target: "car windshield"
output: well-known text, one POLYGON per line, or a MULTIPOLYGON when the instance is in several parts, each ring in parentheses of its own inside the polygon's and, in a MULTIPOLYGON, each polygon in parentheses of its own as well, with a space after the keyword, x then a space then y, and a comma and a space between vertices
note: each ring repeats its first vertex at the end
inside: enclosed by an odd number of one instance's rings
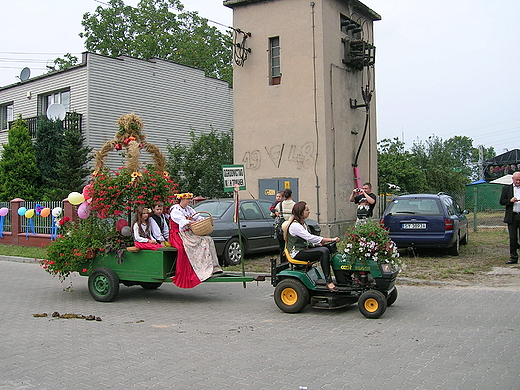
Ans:
POLYGON ((207 202, 203 202, 198 204, 193 207, 197 212, 204 211, 205 211, 211 214, 212 216, 220 218, 229 207, 231 202, 208 201, 207 202))
POLYGON ((390 203, 389 208, 388 206, 387 214, 409 214, 432 215, 441 215, 442 213, 439 205, 436 199, 424 199, 416 198, 414 199, 396 199, 390 203))

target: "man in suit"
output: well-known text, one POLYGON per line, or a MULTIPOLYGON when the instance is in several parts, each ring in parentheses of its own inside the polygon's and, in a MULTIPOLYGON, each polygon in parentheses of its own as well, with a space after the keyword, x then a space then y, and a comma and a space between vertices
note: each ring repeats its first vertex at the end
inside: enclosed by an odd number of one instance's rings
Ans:
POLYGON ((500 204, 505 206, 505 214, 504 221, 508 226, 509 239, 510 259, 506 264, 518 264, 518 250, 520 246, 519 242, 520 220, 520 173, 518 171, 514 173, 512 178, 513 182, 511 185, 507 185, 503 187, 500 199, 500 204))

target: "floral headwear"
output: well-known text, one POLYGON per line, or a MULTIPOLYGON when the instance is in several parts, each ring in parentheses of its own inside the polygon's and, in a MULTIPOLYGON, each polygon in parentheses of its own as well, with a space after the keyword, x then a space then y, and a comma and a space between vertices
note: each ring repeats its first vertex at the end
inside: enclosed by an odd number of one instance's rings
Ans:
POLYGON ((175 197, 180 200, 181 199, 185 199, 189 198, 189 199, 193 198, 193 193, 187 192, 185 193, 175 194, 175 197))

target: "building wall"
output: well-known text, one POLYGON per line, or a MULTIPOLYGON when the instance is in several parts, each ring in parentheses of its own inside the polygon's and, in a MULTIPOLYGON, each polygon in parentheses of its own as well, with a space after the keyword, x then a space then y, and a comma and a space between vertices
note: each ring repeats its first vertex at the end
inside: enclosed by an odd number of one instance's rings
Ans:
MULTIPOLYGON (((71 92, 71 109, 83 115, 83 127, 87 144, 98 151, 106 141, 112 139, 118 129, 116 123, 120 116, 129 113, 135 113, 141 117, 145 125, 144 130, 148 141, 159 147, 163 153, 167 152, 167 143, 176 141, 185 144, 189 143, 191 130, 197 134, 206 133, 214 129, 220 132, 229 131, 233 126, 232 90, 226 82, 206 77, 201 70, 161 60, 146 61, 128 57, 112 58, 85 52, 83 59, 84 65, 61 72, 53 73, 0 89, 0 104, 14 100, 14 116, 32 117, 37 115, 37 95, 69 87, 71 92), (31 100, 26 97, 27 90, 32 92, 31 100)), ((113 169, 124 165, 123 159, 115 151, 107 157, 107 164, 113 169)), ((7 132, 1 132, 0 142, 7 143, 7 132)), ((149 156, 143 156, 143 161, 150 162, 149 156)))
MULTIPOLYGON (((365 109, 350 109, 349 98, 362 102, 361 89, 367 79, 367 72, 348 72, 342 63, 343 53, 340 13, 350 16, 354 10, 349 1, 322 0, 311 3, 292 0, 249 2, 237 0, 225 2, 233 9, 234 27, 252 33, 246 42, 251 51, 243 67, 234 66, 234 111, 235 163, 245 165, 248 191, 256 196, 267 198, 264 193, 259 193, 258 180, 274 178, 298 178, 299 199, 309 203, 312 218, 317 219, 324 228, 324 233, 338 234, 355 219, 355 208, 348 200, 354 184, 352 165, 362 137, 365 120, 365 109), (282 82, 278 85, 269 85, 269 37, 280 36, 282 82)), ((361 171, 361 182, 371 181, 375 192, 377 183, 376 122, 373 108, 369 129, 361 150, 358 165, 361 171)), ((372 20, 358 14, 354 18, 362 18, 367 33, 372 37, 372 20)))
MULTIPOLYGON (((104 142, 112 139, 118 129, 116 123, 120 116, 127 113, 134 113, 140 116, 145 126, 143 130, 147 136, 147 141, 155 144, 165 153, 168 142, 179 142, 186 144, 190 142, 190 132, 197 134, 209 132, 213 129, 222 132, 232 130, 232 91, 226 82, 206 77, 203 71, 162 60, 145 61, 128 57, 112 58, 90 54, 88 64, 89 76, 88 81, 89 85, 88 110, 89 144, 98 149, 104 142)), ((115 152, 109 155, 109 165, 121 166, 123 162, 115 152)), ((150 161, 148 156, 143 156, 145 161, 150 161)))

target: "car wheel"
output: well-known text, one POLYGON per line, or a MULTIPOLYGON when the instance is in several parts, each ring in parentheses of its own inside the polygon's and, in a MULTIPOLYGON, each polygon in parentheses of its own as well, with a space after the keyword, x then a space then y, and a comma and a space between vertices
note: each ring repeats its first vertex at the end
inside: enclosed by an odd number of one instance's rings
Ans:
POLYGON ((274 299, 277 306, 283 311, 287 313, 297 313, 303 310, 308 303, 310 295, 308 289, 303 284, 303 283, 296 279, 284 279, 276 286, 274 294, 274 299))
POLYGON ((90 275, 88 279, 88 286, 90 294, 96 301, 105 302, 113 301, 119 292, 119 279, 116 273, 111 268, 101 267, 95 270, 90 275))
POLYGON ((463 245, 467 245, 468 243, 468 234, 469 234, 467 230, 465 236, 461 239, 460 244, 463 245))
POLYGON ((396 301, 398 296, 398 292, 396 287, 394 287, 394 289, 388 294, 387 301, 387 307, 391 306, 396 301))
POLYGON ((383 315, 386 310, 387 306, 387 300, 384 294, 379 291, 375 290, 370 290, 363 293, 360 297, 358 301, 358 308, 363 315, 367 318, 374 319, 378 319, 383 315))
POLYGON ((455 242, 452 247, 448 248, 450 249, 448 250, 450 255, 457 256, 460 254, 460 237, 458 234, 455 242))
POLYGON ((241 258, 241 253, 240 246, 238 238, 232 237, 226 244, 224 251, 224 260, 225 264, 231 266, 240 264, 241 258))

